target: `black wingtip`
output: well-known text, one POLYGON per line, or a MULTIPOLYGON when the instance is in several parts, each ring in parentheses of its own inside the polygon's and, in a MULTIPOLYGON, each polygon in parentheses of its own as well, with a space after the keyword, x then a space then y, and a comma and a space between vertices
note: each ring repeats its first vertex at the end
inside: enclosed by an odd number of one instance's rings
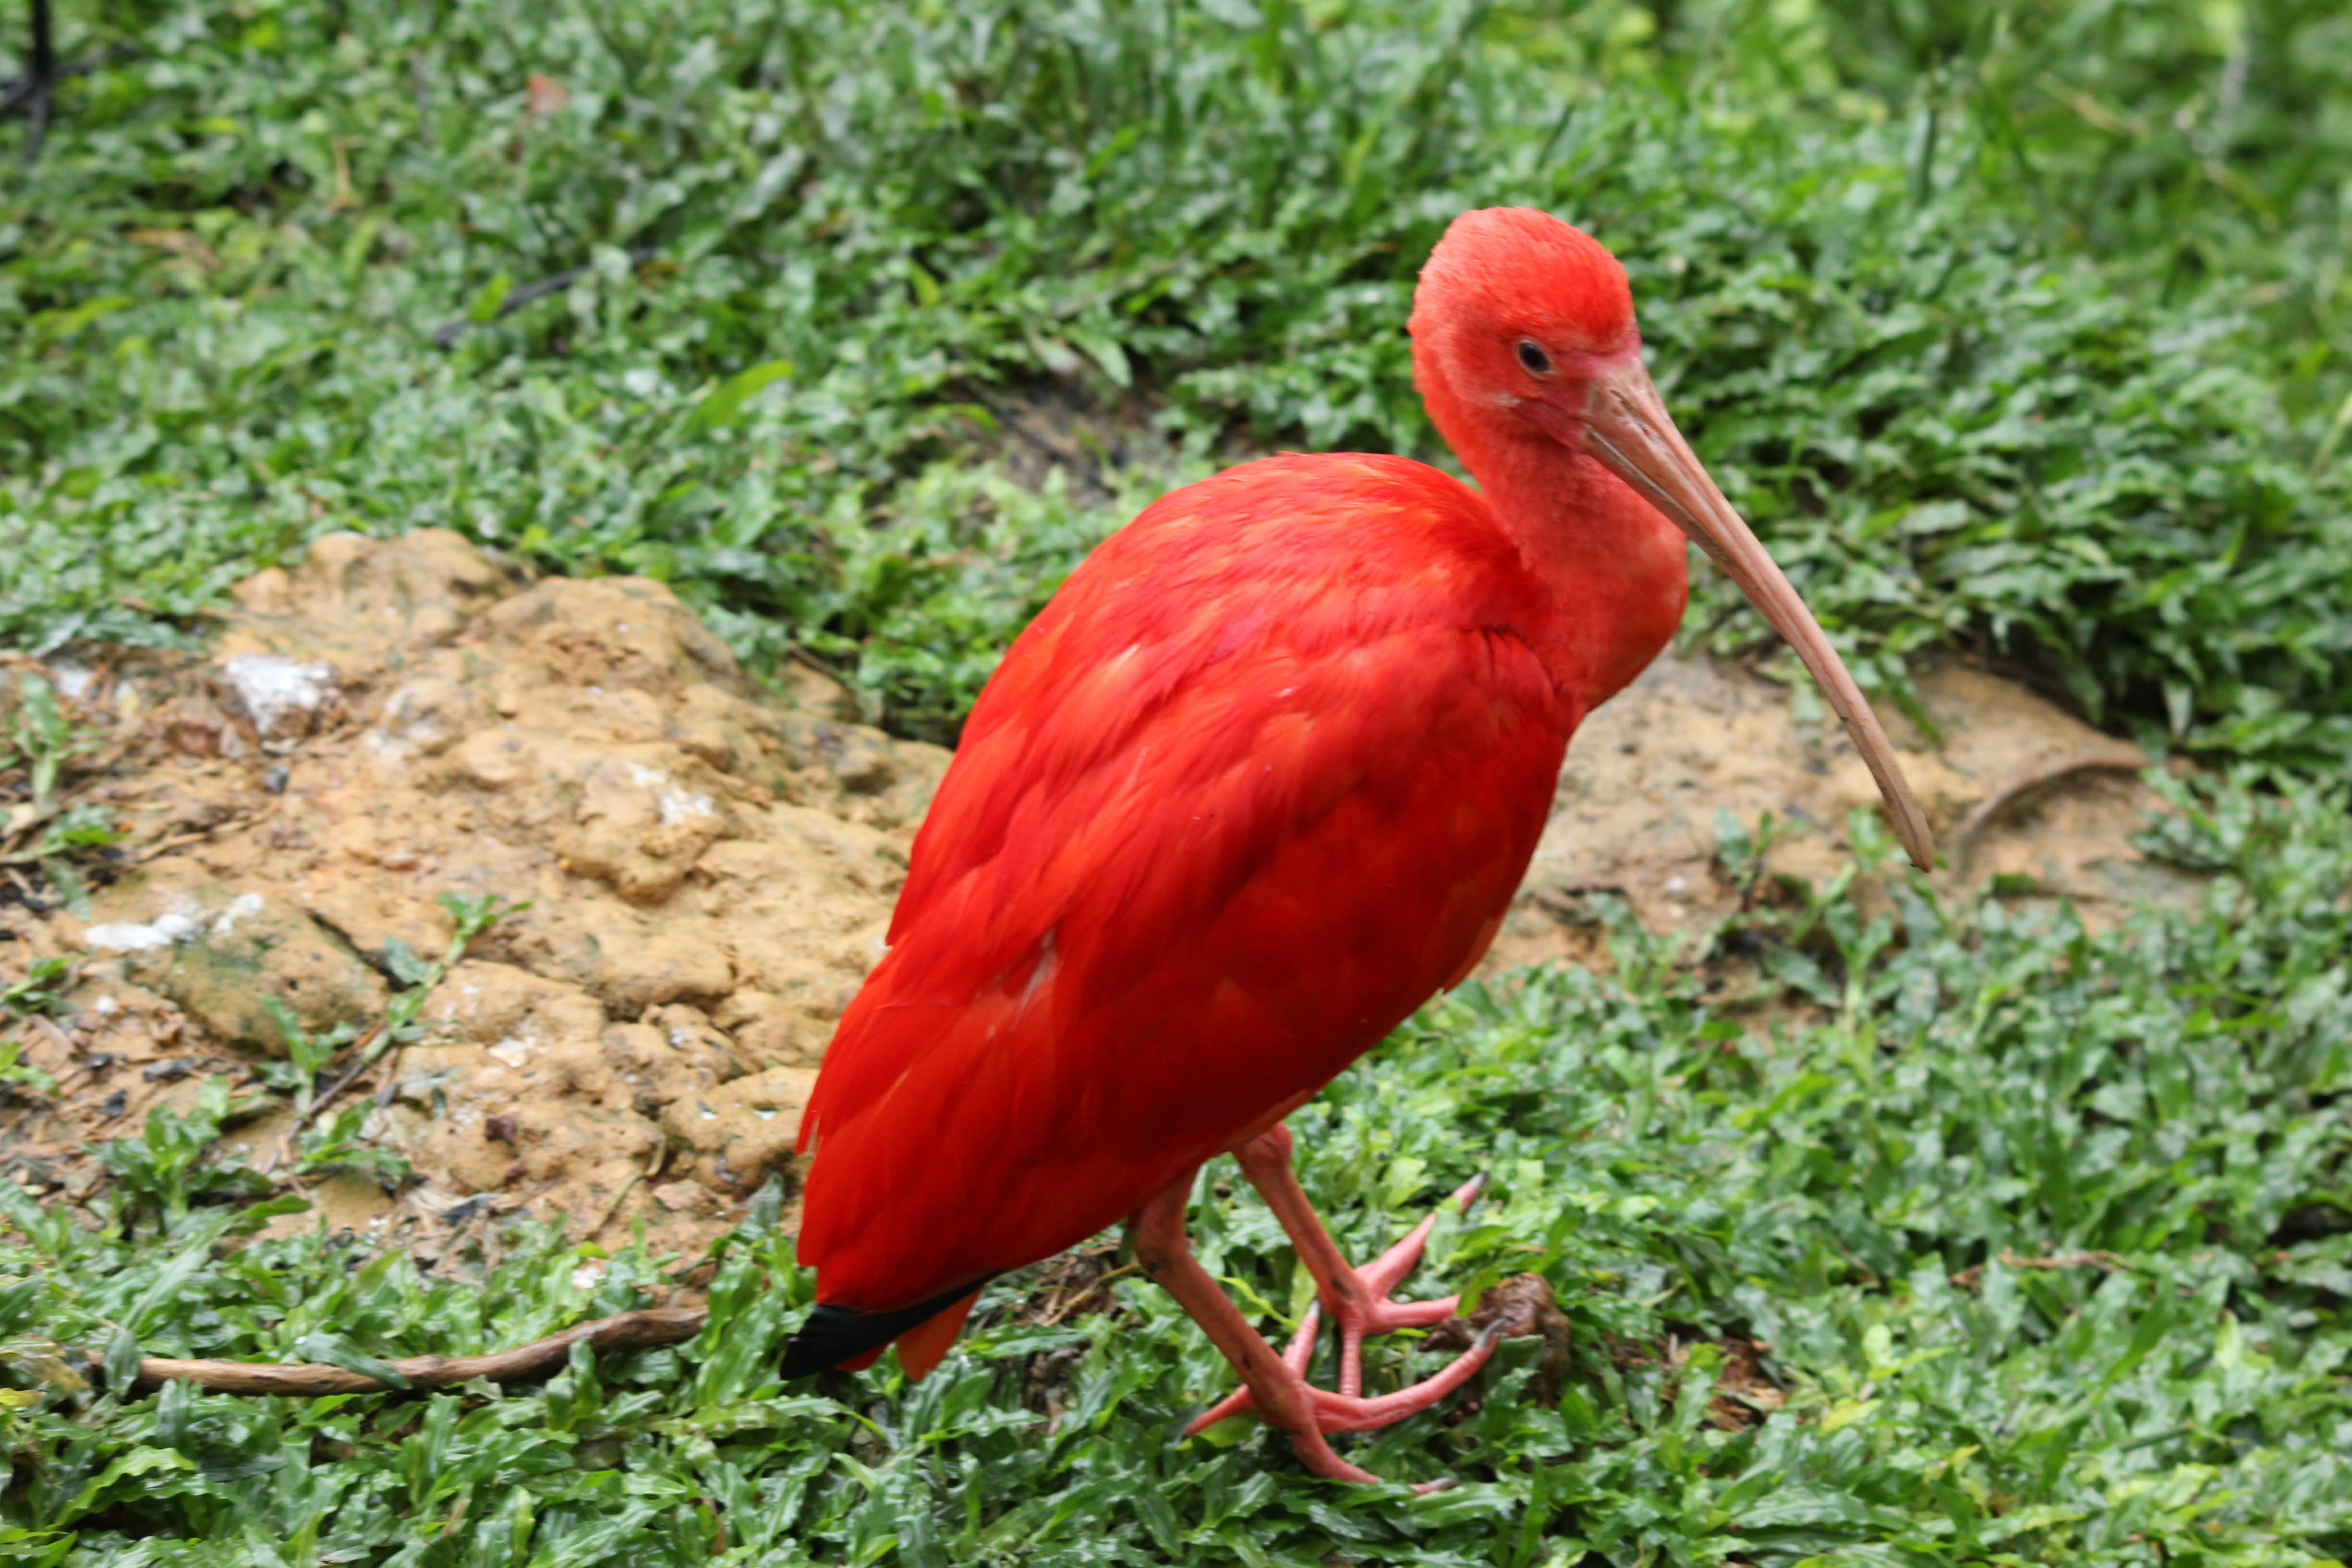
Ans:
POLYGON ((865 1312, 832 1304, 819 1303, 791 1340, 782 1363, 781 1375, 787 1379, 816 1374, 885 1344, 977 1291, 985 1280, 956 1288, 908 1307, 876 1312, 865 1312))

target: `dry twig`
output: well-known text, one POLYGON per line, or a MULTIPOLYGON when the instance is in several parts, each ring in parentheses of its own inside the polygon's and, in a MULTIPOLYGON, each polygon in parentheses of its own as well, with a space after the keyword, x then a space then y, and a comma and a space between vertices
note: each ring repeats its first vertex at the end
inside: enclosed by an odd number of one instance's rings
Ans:
MULTIPOLYGON (((572 1346, 583 1341, 601 1354, 683 1342, 699 1333, 707 1317, 707 1308, 646 1308, 580 1325, 557 1334, 492 1354, 461 1357, 423 1356, 391 1361, 388 1364, 413 1390, 444 1387, 480 1378, 498 1383, 521 1381, 551 1373, 566 1364, 572 1346)), ((382 1392, 394 1385, 341 1367, 315 1363, 285 1364, 142 1356, 136 1382, 141 1387, 184 1380, 217 1393, 307 1397, 382 1392)))
POLYGON ((2080 773, 2104 771, 2137 773, 2149 765, 2147 758, 2135 750, 2126 755, 2111 749, 2075 753, 2028 769, 2002 784, 1974 808, 1958 827, 1952 837, 1952 859, 1956 869, 1966 869, 1976 838, 2001 812, 2022 796, 2080 773))

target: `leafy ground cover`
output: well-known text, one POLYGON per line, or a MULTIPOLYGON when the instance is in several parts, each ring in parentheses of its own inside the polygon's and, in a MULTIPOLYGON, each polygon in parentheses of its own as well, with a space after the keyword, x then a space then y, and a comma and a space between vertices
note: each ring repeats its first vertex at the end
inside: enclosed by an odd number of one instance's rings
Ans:
MULTIPOLYGON (((773 1367, 807 1295, 769 1204, 721 1247, 708 1328, 693 1343, 599 1363, 583 1352, 543 1386, 293 1401, 120 1391, 138 1352, 332 1360, 496 1348, 635 1304, 685 1259, 600 1256, 528 1234, 479 1279, 422 1277, 403 1254, 362 1259, 313 1239, 239 1243, 262 1211, 201 1201, 188 1160, 125 1159, 97 1229, 0 1186, 0 1355, 23 1390, 5 1396, 6 1541, 22 1561, 92 1563, 2314 1563, 2352 1548, 2351 1226, 2346 884, 2352 855, 2341 789, 2263 797, 2227 789, 2196 798, 2165 849, 2218 875, 2207 905, 2094 937, 2073 920, 1946 910, 1902 882, 1874 913, 1848 884, 1758 908, 1716 934, 1710 965, 1625 926, 1612 975, 1552 971, 1438 1004, 1293 1123, 1347 1245, 1373 1247, 1474 1169, 1494 1173, 1493 1200, 1440 1230, 1433 1267, 1475 1283, 1533 1269, 1553 1282, 1574 1328, 1566 1364, 1539 1365, 1540 1342, 1511 1341, 1475 1406, 1365 1440, 1355 1457, 1400 1482, 1456 1473, 1465 1484, 1433 1497, 1314 1484, 1253 1426, 1179 1446, 1176 1426, 1224 1384, 1223 1365, 1162 1294, 1136 1279, 1079 1271, 993 1286, 968 1344, 919 1387, 881 1373, 836 1402, 778 1384, 773 1367), (60 1362, 59 1342, 93 1347, 100 1365, 60 1362), (1759 1026, 1798 1001, 1812 1022, 1759 1026)), ((1200 1205, 1202 1256, 1258 1311, 1293 1321, 1311 1291, 1263 1207, 1216 1188, 1200 1205)), ((1436 1354, 1390 1343, 1375 1378, 1425 1373, 1436 1354)), ((1866 819, 1856 826, 1864 863, 1888 850, 1866 819)))
MULTIPOLYGON (((1223 1384, 1213 1354, 1150 1289, 1079 1270, 995 1287, 983 1331, 919 1389, 870 1378, 845 1406, 775 1384, 771 1369, 805 1290, 768 1210, 723 1246, 704 1337, 520 1388, 279 1404, 125 1387, 139 1352, 331 1360, 493 1348, 630 1304, 698 1259, 588 1256, 547 1236, 483 1237, 477 1277, 254 1235, 271 1201, 211 1149, 231 1099, 115 1144, 96 1228, 0 1186, 0 1545, 28 1563, 1195 1562, 2310 1563, 2352 1549, 2352 1373, 2346 796, 2315 778, 2352 762, 2347 231, 2352 22, 2327 3, 1619 6, 1294 5, 428 6, 67 5, 61 48, 85 59, 40 161, 0 189, 0 642, 194 639, 226 584, 328 530, 455 526, 547 570, 664 576, 756 663, 796 647, 842 668, 896 728, 948 736, 1007 636, 1140 496, 1238 447, 1364 446, 1427 452, 1399 327, 1420 255, 1463 205, 1528 200, 1588 223, 1628 259, 1669 401, 1872 682, 1899 699, 1906 656, 1958 644, 2006 656, 2111 723, 2236 772, 2190 795, 2163 850, 2215 876, 2208 904, 2106 933, 1858 885, 1776 892, 1695 950, 1620 931, 1614 973, 1546 974, 1437 1005, 1301 1119, 1310 1183, 1361 1248, 1480 1165, 1496 1200, 1441 1231, 1433 1270, 1472 1281, 1544 1273, 1574 1324, 1567 1365, 1516 1342, 1474 1411, 1414 1422, 1362 1447, 1385 1475, 1467 1480, 1433 1499, 1316 1486, 1263 1439, 1171 1447, 1172 1427, 1223 1384), (1018 413, 1044 399, 1091 402, 1041 487, 1018 413)), ((1213 1188, 1201 1207, 1211 1264, 1278 1321, 1307 1298, 1263 1210, 1213 1188)), ((5 783, 32 802, 72 747, 18 703, 5 783)), ((1759 647, 1759 623, 1710 591, 1690 630, 1729 652, 1759 647)), ((8 1019, 51 1005, 47 974, 0 991, 8 1019)), ((1435 1352, 1397 1345, 1380 1375, 1402 1379, 1435 1352)), ((42 1092, 0 1053, 0 1088, 42 1092)))
MULTIPOLYGON (((149 639, 193 628, 223 584, 328 528, 457 527, 562 571, 646 571, 679 584, 754 656, 795 643, 845 665, 899 727, 949 731, 1008 632, 1124 509, 1009 493, 989 472, 993 405, 1042 379, 1132 402, 1168 435, 1178 468, 1224 441, 1428 447, 1399 329, 1420 257, 1464 205, 1532 201, 1583 219, 1627 258, 1666 386, 1706 456, 1881 688, 1900 690, 1900 655, 1953 638, 2009 649, 2091 705, 2208 749, 2341 762, 2352 632, 2330 588, 2352 570, 2343 461, 2348 233, 2341 190, 2352 25, 2332 5, 2076 6, 2041 16, 1893 4, 1839 24, 1807 4, 1694 10, 1665 35, 1642 7, 1026 5, 730 6, 144 7, 124 21, 68 6, 67 53, 99 53, 41 162, 0 200, 1 492, 20 543, 0 568, 0 632, 37 645, 79 634, 149 639), (568 279, 502 318, 513 285, 568 279)), ((1726 647, 1754 643, 1761 626, 1717 595, 1703 623, 1726 647)))

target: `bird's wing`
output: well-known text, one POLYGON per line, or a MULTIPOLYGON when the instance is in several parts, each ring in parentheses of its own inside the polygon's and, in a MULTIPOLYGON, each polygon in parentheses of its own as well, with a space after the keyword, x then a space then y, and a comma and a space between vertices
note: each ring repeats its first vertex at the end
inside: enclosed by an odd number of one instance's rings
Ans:
POLYGON ((844 1017, 809 1106, 802 1137, 815 1148, 801 1238, 826 1300, 878 1310, 1049 1254, 1115 1221, 1181 1171, 1319 1086, 1478 956, 1517 884, 1545 818, 1570 717, 1528 645, 1490 623, 1521 576, 1452 492, 1373 458, 1257 464, 1169 497, 1095 554, 1019 642, 984 695, 919 840, 887 957, 844 1017))

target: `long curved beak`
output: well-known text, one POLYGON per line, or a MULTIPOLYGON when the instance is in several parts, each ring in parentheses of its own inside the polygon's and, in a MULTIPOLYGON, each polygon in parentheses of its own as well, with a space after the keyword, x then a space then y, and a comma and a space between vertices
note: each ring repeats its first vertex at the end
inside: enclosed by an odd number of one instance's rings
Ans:
POLYGON ((1784 574, 1721 493, 1676 428, 1639 359, 1592 382, 1583 416, 1587 451, 1655 506, 1727 572, 1798 654, 1852 738, 1886 802, 1897 835, 1914 866, 1932 870, 1934 852, 1930 832, 1883 729, 1828 637, 1784 574))

